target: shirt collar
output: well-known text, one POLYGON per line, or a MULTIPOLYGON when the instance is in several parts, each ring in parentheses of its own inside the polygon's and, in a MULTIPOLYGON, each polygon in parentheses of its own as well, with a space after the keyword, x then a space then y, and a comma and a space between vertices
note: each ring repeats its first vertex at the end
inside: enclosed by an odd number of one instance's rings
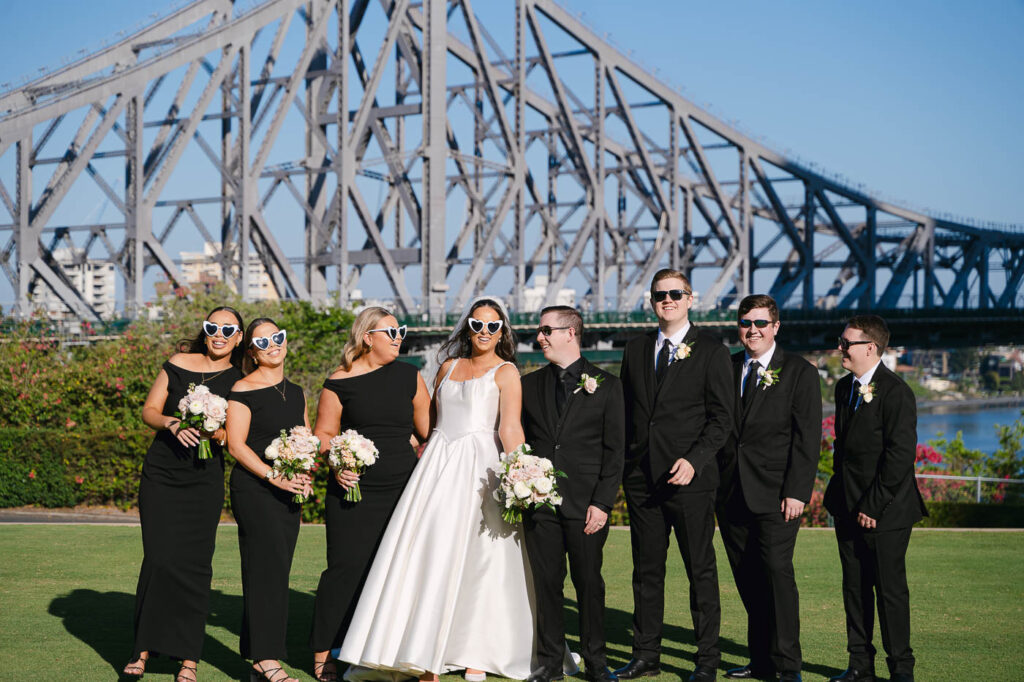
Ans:
MULTIPOLYGON (((584 365, 584 359, 581 355, 578 359, 565 368, 565 376, 569 377, 575 381, 578 381, 581 377, 584 365)), ((560 376, 561 369, 558 365, 551 363, 552 369, 555 373, 556 378, 560 376)))
POLYGON ((760 357, 756 359, 752 358, 745 352, 744 368, 749 367, 750 363, 757 362, 764 368, 768 368, 777 346, 776 342, 773 341, 773 343, 769 350, 760 357))
POLYGON ((669 337, 666 337, 661 329, 659 328, 657 339, 654 350, 659 351, 664 344, 666 338, 672 343, 673 347, 678 347, 682 344, 683 340, 691 328, 691 323, 688 321, 682 328, 669 337))
POLYGON ((860 377, 855 376, 855 378, 861 385, 865 385, 870 384, 876 371, 881 363, 881 358, 878 362, 860 377))

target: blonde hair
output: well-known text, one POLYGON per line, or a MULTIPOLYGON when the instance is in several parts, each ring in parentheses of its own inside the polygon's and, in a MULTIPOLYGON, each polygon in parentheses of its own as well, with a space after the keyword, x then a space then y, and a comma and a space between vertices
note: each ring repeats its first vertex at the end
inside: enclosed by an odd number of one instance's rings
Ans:
POLYGON ((367 332, 375 327, 382 318, 388 316, 393 316, 393 313, 385 308, 376 306, 372 306, 364 309, 358 313, 353 323, 350 334, 343 349, 341 364, 341 368, 346 371, 350 370, 354 361, 369 351, 369 347, 363 338, 367 332))

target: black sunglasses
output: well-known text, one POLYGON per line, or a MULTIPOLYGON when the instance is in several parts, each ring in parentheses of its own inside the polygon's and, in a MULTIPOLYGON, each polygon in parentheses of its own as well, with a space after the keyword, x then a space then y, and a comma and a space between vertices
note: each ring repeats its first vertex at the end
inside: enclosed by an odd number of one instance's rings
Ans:
POLYGON ((741 319, 737 322, 741 328, 748 329, 753 325, 762 330, 772 324, 772 321, 763 319, 749 320, 751 319, 741 319))
POLYGON ((554 327, 547 325, 538 327, 538 333, 548 338, 553 332, 553 331, 570 329, 572 327, 566 326, 562 326, 554 327))
POLYGON ((493 335, 499 333, 504 323, 500 320, 487 322, 471 317, 467 321, 470 329, 473 334, 479 334, 486 328, 488 334, 493 335))
POLYGON ((260 350, 267 350, 272 343, 277 346, 282 346, 286 339, 286 330, 282 329, 277 332, 270 335, 271 336, 253 337, 251 341, 253 346, 260 350))
POLYGON ((229 338, 236 334, 240 329, 239 325, 231 324, 219 325, 208 320, 203 322, 203 331, 206 336, 212 337, 216 335, 219 331, 225 339, 229 338))
POLYGON ((407 325, 402 325, 399 327, 388 327, 369 330, 369 333, 376 332, 386 332, 391 340, 404 339, 407 332, 407 325))
POLYGON ((690 295, 690 291, 679 289, 675 289, 671 290, 660 290, 652 292, 652 300, 656 303, 660 303, 665 301, 668 296, 674 301, 678 301, 682 299, 684 295, 690 295))
POLYGON ((851 341, 839 335, 838 340, 838 345, 843 352, 848 351, 851 346, 872 343, 874 342, 867 340, 851 341))

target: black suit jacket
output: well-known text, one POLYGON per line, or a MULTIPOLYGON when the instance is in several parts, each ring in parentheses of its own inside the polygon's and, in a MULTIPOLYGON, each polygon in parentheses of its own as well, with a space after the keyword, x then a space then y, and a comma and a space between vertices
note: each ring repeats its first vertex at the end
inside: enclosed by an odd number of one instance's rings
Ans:
POLYGON ((671 467, 677 459, 684 458, 695 468, 695 476, 689 485, 677 487, 684 492, 714 492, 720 482, 716 456, 724 445, 732 426, 735 396, 728 350, 717 338, 692 326, 682 342, 692 345, 690 357, 672 362, 659 386, 654 371, 654 348, 657 338, 657 330, 631 340, 625 347, 621 371, 626 413, 626 452, 625 475, 629 476, 639 468, 644 474, 651 489, 664 485, 671 467))
POLYGON ((726 499, 740 489, 748 508, 755 513, 779 512, 782 498, 796 498, 806 503, 810 500, 820 452, 822 428, 822 404, 819 378, 815 367, 798 355, 786 353, 777 345, 768 366, 769 370, 779 370, 777 382, 770 386, 762 384, 755 387, 744 411, 739 389, 746 352, 741 351, 732 355, 732 378, 736 393, 733 428, 720 459, 722 477, 720 501, 726 499))
POLYGON ((834 455, 834 473, 826 491, 824 502, 827 510, 837 518, 854 517, 861 512, 876 520, 878 531, 908 527, 920 520, 927 512, 917 486, 914 472, 917 440, 916 400, 909 386, 893 372, 880 364, 871 380, 875 387, 871 402, 864 402, 854 411, 850 403, 853 375, 849 374, 838 382, 835 390, 836 412, 834 455))
POLYGON ((557 469, 564 472, 568 477, 558 479, 558 488, 563 500, 558 513, 566 519, 584 520, 590 504, 609 512, 615 503, 623 469, 624 436, 622 387, 620 380, 584 359, 581 372, 604 379, 596 391, 590 394, 583 390, 570 394, 563 417, 559 420, 555 400, 555 375, 550 365, 522 377, 522 421, 526 441, 533 449, 535 455, 549 458, 557 469))

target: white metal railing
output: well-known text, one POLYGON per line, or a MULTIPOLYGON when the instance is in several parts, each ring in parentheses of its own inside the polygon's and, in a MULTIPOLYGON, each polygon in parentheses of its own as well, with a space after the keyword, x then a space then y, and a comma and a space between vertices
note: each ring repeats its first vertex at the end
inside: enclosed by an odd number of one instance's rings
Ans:
POLYGON ((994 477, 972 476, 962 476, 922 473, 916 473, 916 478, 947 480, 970 481, 976 482, 976 500, 979 504, 982 500, 982 483, 1017 484, 1024 484, 1024 479, 1007 479, 994 477))

